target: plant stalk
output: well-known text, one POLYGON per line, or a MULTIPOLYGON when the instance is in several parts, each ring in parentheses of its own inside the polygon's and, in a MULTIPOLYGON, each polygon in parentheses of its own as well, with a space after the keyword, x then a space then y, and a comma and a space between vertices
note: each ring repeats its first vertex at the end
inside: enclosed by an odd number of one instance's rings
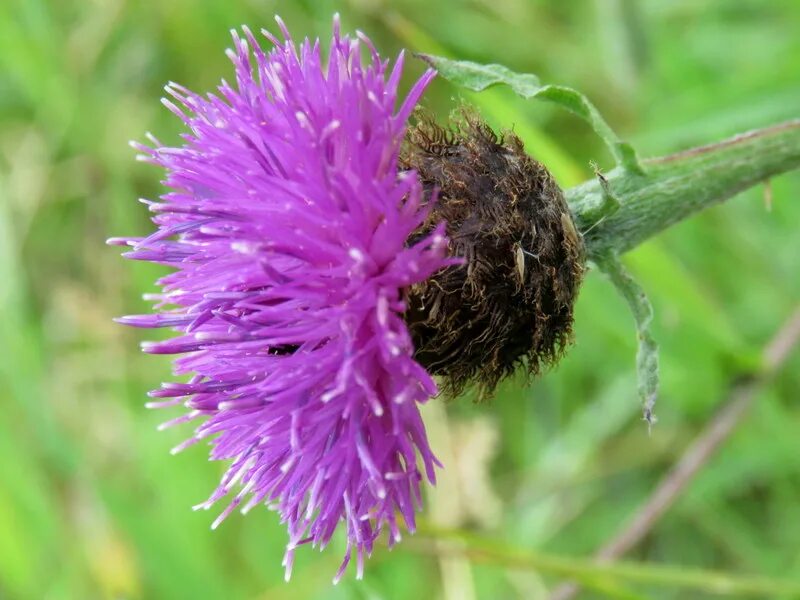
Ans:
POLYGON ((644 173, 637 173, 618 167, 606 174, 567 190, 566 195, 579 230, 584 236, 588 257, 594 259, 614 254, 622 254, 671 226, 708 207, 721 202, 752 186, 784 172, 800 167, 800 119, 734 136, 721 142, 643 161, 644 173))
POLYGON ((735 574, 697 569, 674 565, 656 565, 631 562, 597 563, 589 559, 559 556, 519 548, 460 530, 446 530, 423 526, 421 528, 422 539, 416 537, 407 547, 414 551, 438 554, 447 553, 465 556, 475 562, 499 565, 507 569, 528 570, 575 579, 585 586, 596 588, 598 583, 626 583, 669 587, 730 596, 738 598, 756 596, 771 598, 797 598, 800 593, 800 582, 795 580, 743 574, 735 574), (438 543, 424 544, 426 537, 438 543))

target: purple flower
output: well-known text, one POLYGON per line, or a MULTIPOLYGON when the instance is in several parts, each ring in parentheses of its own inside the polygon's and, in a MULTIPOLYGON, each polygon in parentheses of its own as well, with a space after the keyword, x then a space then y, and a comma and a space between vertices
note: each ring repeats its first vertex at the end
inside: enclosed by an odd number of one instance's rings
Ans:
POLYGON ((233 498, 211 527, 215 527, 237 506, 245 513, 260 502, 279 512, 290 533, 284 563, 288 580, 296 547, 307 542, 324 548, 341 521, 347 532, 347 551, 334 581, 338 581, 355 551, 359 575, 377 537, 387 528, 390 545, 399 540, 402 523, 412 532, 420 498, 421 468, 432 483, 437 462, 428 444, 418 406, 438 391, 430 375, 412 358, 413 346, 403 317, 405 289, 455 261, 446 257, 447 243, 441 226, 413 245, 407 241, 425 220, 432 199, 425 198, 417 174, 398 170, 398 155, 408 116, 435 73, 427 71, 396 109, 403 58, 401 54, 390 71, 367 38, 342 36, 336 18, 327 66, 322 60, 319 42, 296 45, 279 19, 284 41, 264 32, 274 47, 266 54, 246 27, 228 54, 236 68, 236 86, 221 82, 218 95, 201 96, 171 82, 165 89, 176 100, 163 103, 189 127, 180 147, 165 146, 150 136, 152 147, 136 144, 142 159, 165 168, 167 191, 158 202, 147 202, 158 230, 148 237, 112 239, 110 243, 132 246, 126 257, 168 265, 175 270, 159 280, 158 314, 123 317, 120 322, 139 327, 171 327, 180 334, 170 340, 142 345, 146 353, 182 355, 173 362, 175 375, 191 375, 186 383, 166 383, 150 396, 165 399, 150 406, 184 405, 190 411, 163 426, 199 420, 194 436, 173 450, 178 451, 200 440, 211 439, 210 459, 232 461, 219 486, 199 508, 207 509, 227 495, 233 498), (362 62, 363 45, 371 58, 362 62))

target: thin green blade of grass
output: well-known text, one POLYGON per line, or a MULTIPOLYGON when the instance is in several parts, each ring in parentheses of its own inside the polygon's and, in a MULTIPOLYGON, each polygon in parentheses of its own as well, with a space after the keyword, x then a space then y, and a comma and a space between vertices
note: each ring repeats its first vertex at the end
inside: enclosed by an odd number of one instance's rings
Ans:
POLYGON ((529 569, 571 579, 589 585, 601 578, 653 586, 688 589, 729 596, 794 597, 800 595, 800 581, 757 575, 735 575, 724 572, 696 569, 679 565, 649 564, 621 561, 610 563, 599 563, 591 560, 553 555, 521 549, 458 530, 437 530, 427 527, 420 527, 420 535, 432 540, 455 542, 451 552, 463 554, 476 561, 496 564, 506 568, 529 569))

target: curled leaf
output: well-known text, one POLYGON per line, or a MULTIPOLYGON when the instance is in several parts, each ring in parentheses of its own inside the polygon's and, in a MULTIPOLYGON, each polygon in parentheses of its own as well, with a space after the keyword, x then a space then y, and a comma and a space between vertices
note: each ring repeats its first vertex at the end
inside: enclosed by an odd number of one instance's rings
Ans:
POLYGON ((617 164, 627 170, 636 173, 644 173, 633 147, 628 143, 620 139, 585 95, 569 87, 552 85, 543 85, 536 75, 517 73, 500 64, 482 64, 469 61, 454 60, 427 54, 417 55, 437 70, 442 77, 456 84, 474 91, 481 91, 494 85, 502 84, 507 85, 518 95, 527 99, 539 99, 554 103, 586 120, 608 147, 617 164))
POLYGON ((637 357, 637 387, 642 405, 644 419, 650 426, 657 421, 653 411, 657 398, 659 381, 658 346, 652 334, 651 327, 653 319, 653 308, 645 292, 623 265, 617 256, 609 256, 597 263, 627 302, 630 307, 636 323, 638 344, 637 357))

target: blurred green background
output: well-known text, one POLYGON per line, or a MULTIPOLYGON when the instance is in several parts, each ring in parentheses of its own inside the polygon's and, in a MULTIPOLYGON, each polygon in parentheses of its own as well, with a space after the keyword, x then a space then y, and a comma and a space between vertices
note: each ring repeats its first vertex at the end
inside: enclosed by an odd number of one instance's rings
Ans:
MULTIPOLYGON (((224 466, 208 462, 203 447, 170 457, 168 450, 191 433, 186 429, 157 433, 156 424, 176 414, 144 409, 145 392, 169 377, 168 358, 139 355, 140 333, 111 323, 112 316, 147 311, 141 293, 151 291, 160 268, 123 261, 105 238, 149 232, 148 214, 136 198, 158 196, 160 172, 135 162, 127 142, 151 130, 166 141, 176 141, 180 123, 159 104, 163 84, 172 79, 201 92, 232 73, 224 53, 232 26, 273 27, 272 14, 281 13, 296 36, 329 36, 331 13, 341 11, 345 30, 366 30, 387 57, 403 47, 510 66, 584 91, 644 156, 663 154, 800 115, 800 3, 795 1, 627 0, 396 0, 306 1, 226 0, 2 0, 0 12, 0 598, 43 598, 538 598, 559 581, 548 573, 439 557, 412 537, 391 552, 378 548, 361 583, 350 572, 336 588, 329 585, 343 549, 341 538, 323 554, 301 548, 291 583, 284 584, 280 561, 286 536, 275 515, 264 509, 230 517, 215 533, 208 528, 215 515, 189 510, 211 492, 224 466)), ((628 310, 602 277, 590 273, 577 306, 577 344, 559 367, 531 386, 511 380, 490 405, 431 403, 425 412, 434 446, 446 464, 438 491, 428 496, 423 525, 474 531, 503 545, 584 558, 618 530, 729 395, 732 384, 756 365, 761 348, 800 300, 800 174, 774 179, 770 212, 758 188, 673 229, 632 252, 625 261, 651 295, 662 354, 660 422, 648 438, 635 396, 635 334, 628 310)), ((628 559, 659 565, 679 565, 773 578, 800 577, 800 359, 796 356, 764 391, 738 430, 628 559)), ((590 161, 611 166, 603 146, 581 121, 548 105, 523 102, 502 89, 472 96, 437 80, 424 103, 443 116, 463 97, 477 104, 492 123, 514 128, 566 187, 591 176, 590 161)), ((706 598, 704 590, 679 590, 667 584, 631 586, 643 598, 706 598)), ((414 63, 405 82, 422 69, 414 63)))

